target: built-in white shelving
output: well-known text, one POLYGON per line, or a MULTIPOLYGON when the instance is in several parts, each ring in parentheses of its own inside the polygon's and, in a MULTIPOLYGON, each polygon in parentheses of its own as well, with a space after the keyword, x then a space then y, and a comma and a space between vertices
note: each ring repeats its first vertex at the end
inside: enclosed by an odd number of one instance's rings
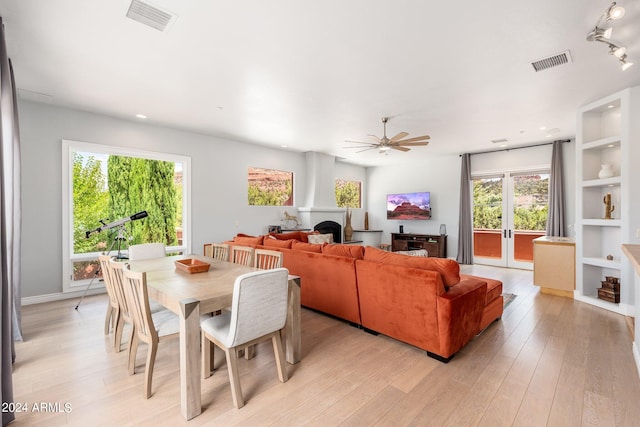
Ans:
POLYGON ((576 285, 575 298, 593 305, 626 315, 634 315, 633 273, 627 259, 622 256, 621 245, 631 240, 630 217, 635 213, 631 202, 632 168, 637 167, 631 156, 630 146, 633 127, 631 121, 631 102, 639 103, 638 99, 632 100, 633 89, 627 89, 580 108, 577 117, 576 160, 576 203, 576 285), (597 298, 597 290, 606 276, 620 277, 620 303, 613 303, 597 298), (610 193, 613 207, 612 219, 605 219, 605 209, 604 198, 610 193), (613 176, 599 178, 599 172, 605 164, 612 166, 613 176))

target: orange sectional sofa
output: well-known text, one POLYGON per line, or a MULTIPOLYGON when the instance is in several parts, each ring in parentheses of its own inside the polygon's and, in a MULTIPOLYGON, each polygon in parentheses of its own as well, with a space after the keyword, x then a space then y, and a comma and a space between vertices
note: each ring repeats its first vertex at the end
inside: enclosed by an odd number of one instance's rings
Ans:
POLYGON ((314 245, 305 242, 305 233, 293 233, 253 237, 240 235, 227 243, 281 251, 283 255, 284 265, 293 274, 301 277, 301 305, 346 320, 373 333, 380 333, 425 350, 431 356, 446 363, 467 343, 491 323, 501 317, 503 309, 502 283, 496 280, 460 274, 457 261, 442 258, 412 257, 385 251, 372 247, 336 244, 314 245))

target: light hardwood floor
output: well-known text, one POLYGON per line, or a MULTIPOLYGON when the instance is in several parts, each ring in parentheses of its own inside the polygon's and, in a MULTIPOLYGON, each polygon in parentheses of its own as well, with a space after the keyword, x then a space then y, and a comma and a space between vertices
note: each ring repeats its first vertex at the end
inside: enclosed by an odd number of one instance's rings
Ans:
POLYGON ((18 413, 14 425, 66 425, 89 426, 139 425, 160 426, 197 425, 358 426, 546 426, 640 426, 640 382, 631 352, 632 341, 624 317, 571 299, 540 294, 532 282, 532 272, 466 265, 463 272, 502 279, 505 292, 518 295, 505 311, 501 321, 495 322, 446 364, 430 359, 425 352, 383 336, 374 336, 335 319, 304 309, 302 313, 302 362, 288 366, 289 382, 282 384, 278 379, 269 342, 257 346, 254 360, 240 360, 241 382, 247 405, 238 411, 233 407, 223 353, 216 353, 217 372, 202 384, 203 414, 189 422, 182 420, 179 407, 178 340, 160 343, 153 380, 153 396, 148 400, 143 399, 144 348, 138 353, 136 376, 127 375, 126 352, 114 353, 102 328, 107 301, 105 295, 88 297, 76 312, 76 299, 23 307, 22 322, 25 342, 18 344, 13 380, 15 401, 29 404, 29 413, 18 413), (58 403, 61 410, 69 403, 71 412, 31 412, 34 402, 58 403))

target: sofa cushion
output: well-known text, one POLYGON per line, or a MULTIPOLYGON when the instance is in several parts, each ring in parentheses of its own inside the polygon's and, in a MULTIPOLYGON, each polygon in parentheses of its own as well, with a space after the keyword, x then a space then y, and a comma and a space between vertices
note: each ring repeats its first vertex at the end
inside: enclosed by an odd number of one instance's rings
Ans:
POLYGON ((428 251, 425 249, 420 249, 416 250, 400 251, 396 251, 393 253, 400 254, 411 256, 428 257, 428 251))
POLYGON ((333 244, 329 245, 322 246, 322 253, 332 255, 352 258, 357 259, 363 259, 364 253, 364 247, 359 245, 343 244, 333 244))
POLYGON ((293 231, 295 232, 277 233, 270 233, 269 236, 271 236, 276 239, 281 240, 288 240, 293 239, 302 241, 301 231, 293 231))
POLYGON ((234 237, 233 242, 240 245, 262 245, 264 236, 253 237, 245 236, 239 236, 239 235, 234 237))
POLYGON ((308 243, 318 244, 327 243, 333 243, 333 234, 329 233, 330 234, 313 234, 307 235, 307 239, 308 243))
POLYGON ((322 253, 322 248, 325 244, 316 244, 306 243, 294 240, 292 243, 291 249, 295 251, 304 251, 309 252, 322 253))
POLYGON ((502 294, 503 285, 501 281, 493 279, 488 278, 469 275, 460 274, 461 281, 468 278, 479 279, 487 282, 487 291, 486 296, 485 305, 488 305, 502 294))
POLYGON ((294 239, 282 240, 281 240, 269 235, 264 238, 263 242, 263 246, 268 247, 286 248, 289 249, 292 247, 292 242, 296 241, 294 239))
POLYGON ((459 265, 456 261, 447 258, 419 257, 408 256, 382 250, 369 246, 364 249, 364 260, 382 263, 386 263, 414 268, 437 271, 441 274, 445 285, 449 287, 453 286, 460 282, 459 265))

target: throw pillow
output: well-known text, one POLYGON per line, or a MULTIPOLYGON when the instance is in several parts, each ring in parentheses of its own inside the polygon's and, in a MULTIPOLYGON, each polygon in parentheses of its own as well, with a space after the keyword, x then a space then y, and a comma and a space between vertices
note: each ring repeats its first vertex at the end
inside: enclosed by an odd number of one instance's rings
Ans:
POLYGON ((381 263, 385 263, 409 267, 436 271, 440 273, 446 286, 450 287, 460 282, 460 277, 459 273, 460 269, 459 264, 454 260, 445 258, 423 257, 415 257, 403 255, 392 252, 384 251, 370 246, 365 249, 363 260, 381 263))
POLYGON ((398 254, 402 254, 410 256, 428 257, 428 251, 425 249, 420 249, 416 250, 402 251, 397 251, 394 253, 398 254))
POLYGON ((318 231, 314 231, 310 232, 300 231, 300 241, 307 243, 308 243, 308 236, 311 235, 315 235, 320 234, 318 231))
POLYGON ((322 253, 322 249, 325 244, 316 244, 306 243, 293 240, 291 248, 295 251, 305 251, 309 252, 322 253))
POLYGON ((308 242, 309 243, 317 244, 328 243, 333 243, 333 234, 329 233, 330 234, 311 234, 307 236, 308 242))
POLYGON ((322 253, 325 254, 347 257, 358 259, 363 259, 364 253, 364 247, 359 245, 343 244, 335 244, 331 245, 327 245, 322 248, 322 253))

